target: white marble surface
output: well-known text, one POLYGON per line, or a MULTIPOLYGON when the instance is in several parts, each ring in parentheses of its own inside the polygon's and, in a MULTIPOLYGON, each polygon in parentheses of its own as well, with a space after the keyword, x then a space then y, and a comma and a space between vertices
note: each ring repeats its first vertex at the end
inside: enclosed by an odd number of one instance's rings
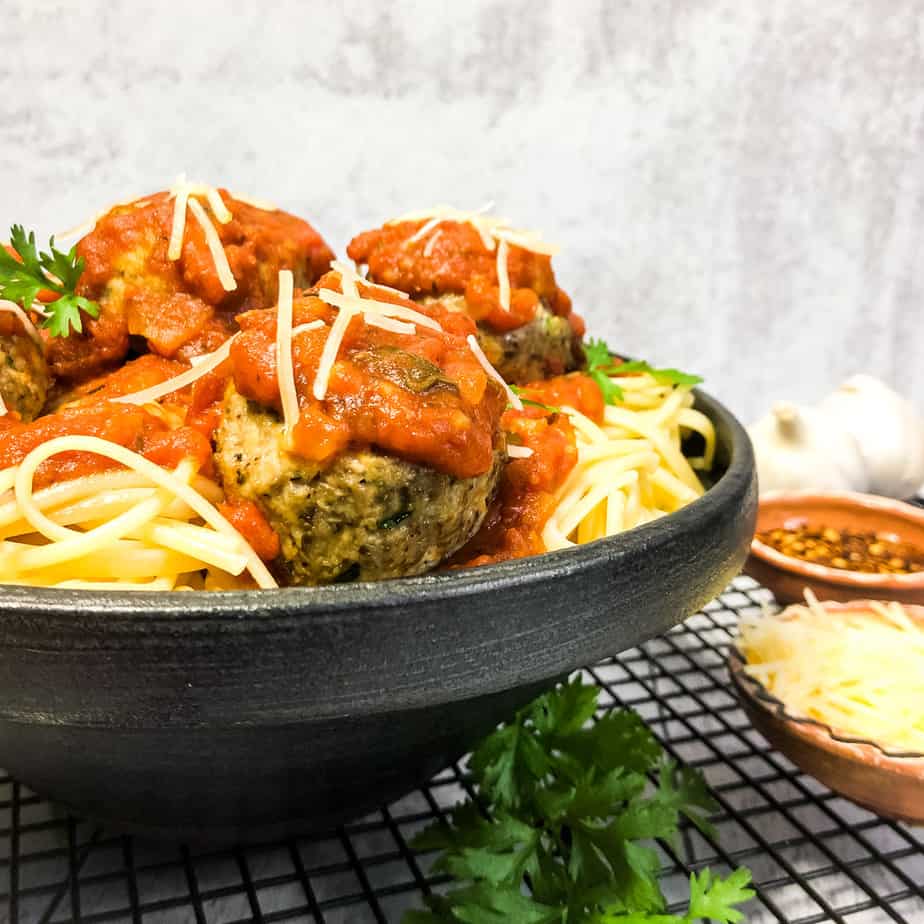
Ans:
POLYGON ((398 212, 447 200, 471 207, 493 198, 499 211, 525 226, 539 226, 566 249, 557 262, 561 280, 596 330, 621 350, 703 373, 714 391, 749 419, 778 397, 813 399, 855 370, 877 372, 924 405, 922 212, 922 5, 916 0, 742 2, 738 0, 622 2, 591 0, 440 2, 205 2, 0 0, 0 228, 19 220, 46 232, 69 227, 111 200, 165 186, 179 171, 273 200, 313 220, 339 251, 354 232, 398 212))

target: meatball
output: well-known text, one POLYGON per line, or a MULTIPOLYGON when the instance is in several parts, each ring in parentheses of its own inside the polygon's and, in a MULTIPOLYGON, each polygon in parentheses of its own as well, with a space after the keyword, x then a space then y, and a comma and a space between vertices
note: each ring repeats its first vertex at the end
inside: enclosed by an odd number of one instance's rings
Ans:
POLYGON ((26 333, 0 333, 0 396, 7 410, 18 413, 23 421, 31 421, 39 415, 45 403, 49 385, 49 374, 42 347, 26 333))
POLYGON ((510 243, 505 262, 508 287, 506 301, 502 304, 497 250, 473 222, 448 220, 427 227, 424 220, 398 220, 355 236, 348 246, 348 255, 359 264, 366 264, 368 279, 403 291, 416 301, 427 303, 439 300, 454 310, 464 312, 477 323, 481 347, 506 381, 518 384, 578 369, 583 359, 581 341, 583 322, 572 310, 570 297, 556 283, 549 255, 510 243))
MULTIPOLYGON (((478 323, 478 340, 488 359, 507 382, 522 385, 577 369, 584 363, 581 342, 568 318, 554 314, 540 303, 532 321, 508 331, 498 331, 482 323, 478 323)), ((446 295, 439 300, 454 310, 466 312, 465 298, 458 295, 446 295)))
MULTIPOLYGON (((80 294, 99 303, 100 317, 86 320, 83 333, 47 340, 47 354, 52 373, 59 380, 79 383, 121 362, 133 347, 144 348, 165 357, 188 361, 195 356, 218 348, 236 329, 235 318, 242 312, 271 305, 277 297, 278 270, 291 269, 298 287, 310 286, 325 272, 334 254, 308 222, 279 210, 264 208, 234 198, 222 189, 220 197, 231 218, 224 223, 212 212, 211 220, 234 280, 234 289, 225 289, 204 231, 188 206, 180 257, 172 260, 169 251, 176 200, 166 191, 110 209, 77 244, 77 253, 85 264, 79 287, 80 294)), ((190 199, 205 214, 206 198, 190 199)))
POLYGON ((372 580, 423 574, 462 546, 479 529, 495 492, 504 459, 502 451, 495 451, 493 467, 483 475, 463 479, 371 449, 347 450, 325 469, 283 449, 283 424, 275 412, 243 397, 231 385, 225 397, 222 420, 216 434, 215 462, 227 490, 256 503, 279 536, 282 551, 274 566, 284 584, 307 585, 356 580, 372 580))

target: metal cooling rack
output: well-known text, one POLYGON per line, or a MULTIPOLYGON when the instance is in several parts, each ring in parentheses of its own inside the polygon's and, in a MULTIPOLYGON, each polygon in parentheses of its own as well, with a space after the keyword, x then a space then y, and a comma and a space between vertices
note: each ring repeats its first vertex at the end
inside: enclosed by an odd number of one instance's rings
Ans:
MULTIPOLYGON (((748 923, 781 922, 788 924, 924 922, 924 831, 883 820, 836 796, 777 753, 751 727, 730 691, 724 656, 740 615, 754 610, 771 596, 747 578, 739 578, 717 601, 666 636, 589 669, 585 674, 600 686, 603 705, 628 705, 649 722, 673 757, 702 769, 720 806, 715 843, 687 828, 676 848, 662 847, 664 890, 670 901, 680 899, 690 871, 709 865, 719 872, 744 863, 753 870, 759 895, 745 911, 748 923)), ((444 887, 445 880, 431 872, 432 856, 414 854, 407 845, 413 835, 470 792, 463 766, 452 766, 417 791, 345 828, 270 846, 213 851, 151 843, 112 834, 66 814, 0 772, 0 920, 23 924, 65 921, 224 924, 235 922, 399 922, 403 911, 420 903, 421 894, 444 887)))

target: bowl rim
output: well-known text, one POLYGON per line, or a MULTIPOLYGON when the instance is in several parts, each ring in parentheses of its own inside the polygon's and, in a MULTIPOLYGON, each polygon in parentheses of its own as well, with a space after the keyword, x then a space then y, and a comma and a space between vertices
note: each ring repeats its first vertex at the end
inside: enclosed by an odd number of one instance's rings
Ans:
MULTIPOLYGON (((924 589, 924 572, 904 575, 868 574, 833 568, 785 555, 762 541, 755 535, 751 543, 751 554, 779 570, 841 586, 861 590, 865 588, 877 590, 883 589, 910 590, 924 589)), ((827 500, 842 502, 846 505, 882 512, 924 527, 924 510, 900 500, 860 492, 800 490, 780 490, 761 494, 758 506, 758 520, 762 509, 788 504, 799 505, 810 501, 827 500)))
POLYGON ((79 610, 130 620, 184 622, 260 622, 297 612, 298 618, 338 618, 371 607, 401 609, 425 602, 448 602, 452 599, 474 597, 502 586, 506 588, 526 587, 590 569, 602 563, 617 564, 623 559, 643 550, 653 551, 694 527, 704 514, 717 512, 756 478, 752 444, 746 430, 728 408, 707 393, 693 389, 697 408, 707 414, 718 430, 724 429, 728 435, 729 465, 703 495, 680 510, 617 535, 603 538, 574 548, 460 570, 380 581, 309 587, 198 592, 166 591, 98 591, 0 585, 0 620, 6 612, 66 617, 79 610))
MULTIPOLYGON (((825 747, 824 738, 829 739, 834 747, 825 749, 836 750, 841 754, 854 753, 857 747, 870 748, 896 768, 920 768, 924 782, 924 752, 893 750, 872 740, 837 732, 829 724, 813 718, 792 714, 782 700, 770 692, 762 682, 745 671, 747 660, 739 645, 740 636, 730 645, 727 663, 729 673, 736 687, 754 703, 768 713, 772 719, 822 733, 809 736, 818 747, 825 747)), ((873 602, 883 603, 883 601, 857 600, 846 603, 831 601, 819 601, 826 611, 842 612, 866 607, 873 602)), ((913 604, 901 604, 906 610, 910 607, 917 618, 924 621, 924 606, 913 604)))

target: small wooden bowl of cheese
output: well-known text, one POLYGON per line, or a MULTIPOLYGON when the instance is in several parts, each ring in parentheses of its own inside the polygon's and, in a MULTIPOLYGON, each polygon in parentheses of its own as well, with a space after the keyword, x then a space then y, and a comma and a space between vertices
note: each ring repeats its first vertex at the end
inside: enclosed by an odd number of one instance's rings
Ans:
POLYGON ((772 745, 802 769, 838 793, 882 816, 924 825, 924 607, 874 601, 819 603, 809 592, 806 605, 792 605, 781 612, 743 620, 739 638, 729 657, 729 671, 744 709, 754 725, 772 745))

